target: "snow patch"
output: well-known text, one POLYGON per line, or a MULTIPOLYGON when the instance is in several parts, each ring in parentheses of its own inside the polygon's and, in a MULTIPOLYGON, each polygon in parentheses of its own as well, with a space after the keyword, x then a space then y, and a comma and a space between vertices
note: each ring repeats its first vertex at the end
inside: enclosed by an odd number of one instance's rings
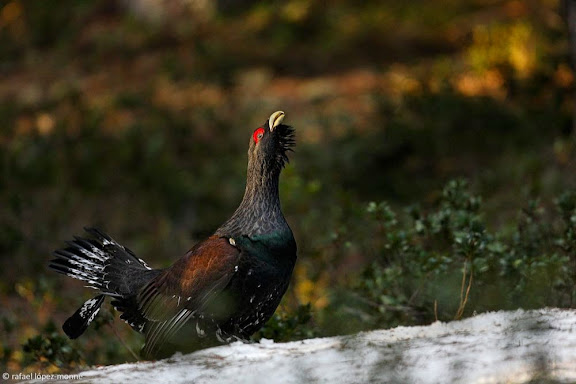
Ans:
POLYGON ((177 354, 166 360, 109 366, 82 372, 82 383, 154 382, 207 384, 214 383, 294 384, 299 383, 355 383, 374 382, 435 384, 440 383, 513 383, 542 382, 566 383, 576 381, 576 310, 548 309, 541 310, 486 313, 461 321, 446 323, 436 322, 428 326, 404 327, 360 333, 355 335, 312 339, 287 343, 275 343, 271 340, 262 339, 259 343, 247 344, 238 342, 185 355, 177 354))

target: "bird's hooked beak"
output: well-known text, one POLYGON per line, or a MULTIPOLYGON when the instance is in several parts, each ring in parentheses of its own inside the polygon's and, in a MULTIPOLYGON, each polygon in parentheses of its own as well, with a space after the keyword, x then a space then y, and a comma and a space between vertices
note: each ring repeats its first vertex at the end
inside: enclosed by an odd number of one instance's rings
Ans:
POLYGON ((281 124, 286 114, 282 111, 276 111, 271 115, 269 119, 268 124, 270 131, 271 132, 279 125, 281 124))

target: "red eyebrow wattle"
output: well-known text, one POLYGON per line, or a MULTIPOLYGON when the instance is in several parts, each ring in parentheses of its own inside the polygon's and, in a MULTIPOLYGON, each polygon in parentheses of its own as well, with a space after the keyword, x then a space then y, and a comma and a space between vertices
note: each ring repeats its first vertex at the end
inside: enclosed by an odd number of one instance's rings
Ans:
POLYGON ((265 131, 266 130, 262 127, 261 127, 257 129, 256 129, 253 134, 253 139, 255 143, 258 143, 259 139, 258 137, 259 135, 264 133, 265 131))

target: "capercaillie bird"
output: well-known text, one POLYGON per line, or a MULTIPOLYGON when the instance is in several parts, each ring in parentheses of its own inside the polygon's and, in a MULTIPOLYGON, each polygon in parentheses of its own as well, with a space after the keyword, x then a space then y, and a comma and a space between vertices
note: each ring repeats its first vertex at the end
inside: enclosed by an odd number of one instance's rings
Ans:
POLYGON ((247 340, 272 316, 287 288, 296 260, 297 246, 291 230, 281 210, 279 194, 279 176, 288 159, 287 154, 295 144, 293 127, 282 124, 284 113, 279 111, 272 114, 266 123, 254 131, 249 142, 247 177, 244 197, 233 215, 208 238, 197 244, 167 269, 153 269, 131 251, 96 228, 84 228, 90 236, 86 238, 76 237, 67 243, 68 247, 54 251, 56 258, 51 261, 49 267, 59 273, 87 282, 89 287, 98 290, 99 294, 84 303, 63 325, 63 330, 72 339, 79 337, 94 319, 106 297, 112 298, 111 304, 122 313, 120 317, 135 330, 144 334, 145 342, 141 355, 146 359, 167 357, 177 351, 187 352, 236 340, 247 340))

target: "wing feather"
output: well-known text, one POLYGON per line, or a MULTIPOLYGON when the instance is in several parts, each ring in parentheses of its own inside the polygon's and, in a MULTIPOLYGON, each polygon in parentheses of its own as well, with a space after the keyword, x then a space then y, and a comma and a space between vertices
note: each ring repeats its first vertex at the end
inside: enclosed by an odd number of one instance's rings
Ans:
POLYGON ((144 357, 151 357, 167 342, 178 333, 181 328, 196 315, 200 315, 213 298, 227 286, 236 271, 241 253, 238 249, 230 244, 229 239, 212 236, 192 249, 182 258, 143 288, 138 296, 139 310, 148 321, 145 326, 146 344, 143 350, 144 357))

